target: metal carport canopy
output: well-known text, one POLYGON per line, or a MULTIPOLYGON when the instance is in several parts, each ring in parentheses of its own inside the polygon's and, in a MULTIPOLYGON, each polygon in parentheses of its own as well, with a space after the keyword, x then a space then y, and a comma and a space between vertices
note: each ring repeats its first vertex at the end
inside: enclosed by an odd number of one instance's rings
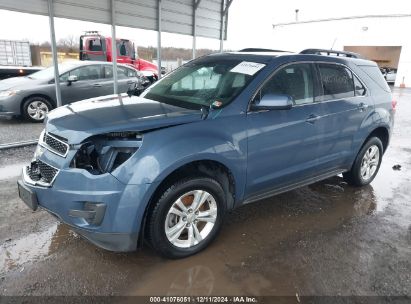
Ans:
MULTIPOLYGON (((162 4, 161 14, 162 24, 162 31, 166 32, 193 35, 194 13, 194 8, 197 2, 200 2, 196 10, 196 26, 197 36, 220 39, 223 12, 225 8, 225 0, 161 0, 162 4)), ((158 31, 158 0, 114 0, 116 25, 158 31)), ((112 24, 111 9, 111 0, 53 0, 54 10, 54 16, 64 18, 87 21, 106 24, 112 24)), ((10 10, 34 14, 49 15, 47 0, 0 0, 0 9, 10 10)), ((226 38, 226 29, 223 25, 223 37, 226 38)))
MULTIPOLYGON (((61 99, 54 25, 54 17, 58 17, 107 24, 112 25, 112 38, 116 39, 115 25, 158 31, 157 57, 159 78, 161 74, 161 32, 165 32, 189 35, 193 35, 193 59, 195 56, 196 36, 220 39, 220 52, 223 48, 223 41, 227 36, 227 23, 228 9, 234 0, 69 0, 0 0, 0 9, 48 16, 50 20, 50 33, 53 56, 53 62, 55 69, 55 75, 57 106, 61 105, 61 99)), ((114 83, 114 93, 117 94, 116 44, 113 44, 114 83)))

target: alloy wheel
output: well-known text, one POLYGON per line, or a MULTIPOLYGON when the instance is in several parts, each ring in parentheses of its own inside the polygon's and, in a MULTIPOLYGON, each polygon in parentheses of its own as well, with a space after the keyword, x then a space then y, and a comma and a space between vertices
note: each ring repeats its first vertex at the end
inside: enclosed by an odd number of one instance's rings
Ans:
POLYGON ((190 248, 202 242, 211 232, 215 224, 217 217, 217 204, 215 199, 209 192, 202 190, 195 190, 186 193, 179 197, 172 205, 167 214, 165 222, 165 234, 170 243, 179 248, 190 248))
POLYGON ((30 102, 27 107, 27 113, 33 120, 37 120, 39 121, 44 119, 49 110, 48 106, 42 101, 37 100, 33 100, 35 101, 30 102))
POLYGON ((367 150, 363 157, 362 161, 361 162, 361 172, 360 170, 361 178, 365 181, 367 181, 371 179, 374 175, 377 170, 379 163, 380 159, 380 155, 379 148, 375 145, 371 145, 367 150))

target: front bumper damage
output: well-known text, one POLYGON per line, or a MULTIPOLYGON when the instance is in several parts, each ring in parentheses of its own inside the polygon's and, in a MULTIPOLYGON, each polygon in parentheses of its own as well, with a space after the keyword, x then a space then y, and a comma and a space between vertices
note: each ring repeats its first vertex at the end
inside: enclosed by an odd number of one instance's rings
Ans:
POLYGON ((147 203, 150 197, 149 190, 153 184, 125 184, 109 173, 94 175, 83 169, 70 168, 70 161, 78 150, 69 150, 66 157, 60 156, 39 144, 36 151, 34 160, 31 165, 23 168, 22 179, 18 182, 20 197, 25 201, 30 198, 23 198, 25 191, 20 189, 25 188, 35 196, 35 200, 38 207, 47 211, 69 226, 76 232, 98 246, 111 251, 134 251, 137 247, 140 228, 147 203))

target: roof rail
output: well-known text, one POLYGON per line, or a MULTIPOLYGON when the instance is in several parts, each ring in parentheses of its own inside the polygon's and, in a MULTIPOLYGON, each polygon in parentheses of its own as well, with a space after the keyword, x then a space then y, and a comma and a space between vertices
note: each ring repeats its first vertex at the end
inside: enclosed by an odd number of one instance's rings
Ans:
POLYGON ((353 58, 363 58, 360 54, 351 52, 341 51, 332 50, 322 49, 306 49, 302 51, 301 50, 300 54, 306 54, 321 55, 325 55, 329 56, 333 54, 333 55, 337 56, 341 56, 353 58))
POLYGON ((286 52, 288 51, 280 50, 267 49, 261 48, 247 48, 239 50, 239 52, 286 52))

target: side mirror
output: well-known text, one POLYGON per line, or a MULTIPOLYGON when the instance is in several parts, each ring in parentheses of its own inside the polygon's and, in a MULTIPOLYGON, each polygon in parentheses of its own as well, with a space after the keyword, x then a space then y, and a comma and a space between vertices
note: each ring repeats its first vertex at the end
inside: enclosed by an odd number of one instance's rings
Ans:
POLYGON ((74 82, 78 81, 78 77, 75 75, 70 75, 67 80, 69 86, 70 85, 71 85, 72 82, 74 82))
POLYGON ((134 96, 138 96, 146 89, 141 84, 137 83, 131 83, 127 90, 127 95, 130 97, 134 95, 134 96))
POLYGON ((255 111, 256 110, 287 110, 292 108, 293 104, 293 99, 291 96, 283 94, 272 94, 268 93, 270 94, 265 94, 261 99, 261 100, 256 102, 251 105, 251 110, 255 111))

